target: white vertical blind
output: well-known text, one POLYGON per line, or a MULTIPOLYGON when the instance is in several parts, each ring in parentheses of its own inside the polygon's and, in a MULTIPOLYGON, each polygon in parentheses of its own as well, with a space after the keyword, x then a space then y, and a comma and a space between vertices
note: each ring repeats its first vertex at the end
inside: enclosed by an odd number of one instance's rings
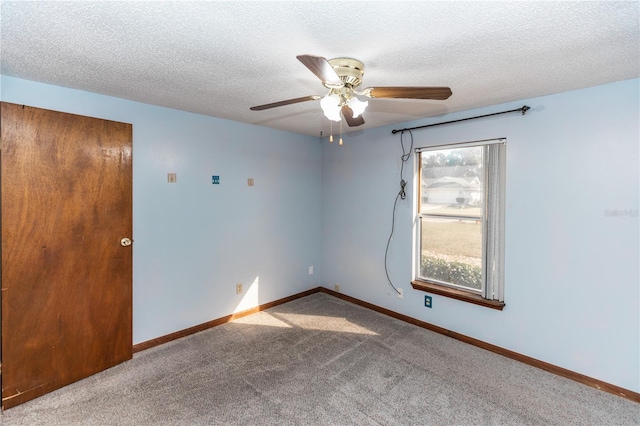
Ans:
POLYGON ((485 249, 485 274, 486 275, 483 298, 504 301, 503 251, 504 203, 505 143, 497 143, 485 145, 486 164, 485 199, 486 216, 485 249))

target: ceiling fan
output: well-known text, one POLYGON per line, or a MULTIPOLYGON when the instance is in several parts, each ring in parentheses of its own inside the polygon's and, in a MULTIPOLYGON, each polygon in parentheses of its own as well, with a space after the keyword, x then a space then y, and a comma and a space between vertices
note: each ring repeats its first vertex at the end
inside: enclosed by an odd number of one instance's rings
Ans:
POLYGON ((326 117, 333 121, 340 121, 343 117, 350 127, 360 126, 365 123, 362 114, 369 103, 365 98, 395 98, 445 100, 450 97, 452 93, 450 87, 405 87, 401 86, 387 87, 372 87, 366 88, 361 91, 355 90, 361 85, 364 72, 364 63, 352 58, 336 58, 327 60, 323 57, 308 55, 298 55, 297 59, 301 62, 321 80, 323 85, 330 91, 324 96, 312 95, 251 107, 250 110, 257 111, 309 101, 321 100, 321 107, 326 117))

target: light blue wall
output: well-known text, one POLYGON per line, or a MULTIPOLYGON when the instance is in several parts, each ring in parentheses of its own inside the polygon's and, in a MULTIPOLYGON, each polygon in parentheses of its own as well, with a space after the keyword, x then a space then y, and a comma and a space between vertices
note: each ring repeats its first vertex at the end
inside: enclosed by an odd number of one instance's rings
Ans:
POLYGON ((639 79, 606 85, 370 130, 345 138, 344 146, 323 143, 323 278, 326 288, 339 284, 343 293, 389 309, 636 392, 640 391, 639 189, 639 79), (415 147, 507 137, 506 233, 506 307, 502 312, 434 295, 432 309, 424 308, 424 293, 411 289, 412 270, 414 162, 408 163, 409 197, 398 204, 396 228, 390 254, 389 271, 394 284, 404 290, 404 299, 398 300, 385 279, 384 252, 391 225, 392 206, 399 187, 400 134, 392 135, 391 129, 434 123, 518 108, 525 104, 532 107, 526 116, 516 113, 413 131, 415 147), (608 217, 609 210, 627 211, 628 216, 608 217))
POLYGON ((133 123, 134 315, 134 343, 138 343, 309 289, 320 285, 321 219, 321 142, 315 138, 74 90, 3 76, 1 82, 3 101, 125 122, 133 123), (177 184, 167 184, 167 172, 177 172, 177 184), (221 185, 212 185, 210 179, 213 174, 221 176, 221 185), (235 283, 243 283, 244 293, 236 296, 235 283), (255 178, 255 187, 247 187, 247 178, 255 178), (313 275, 307 274, 310 265, 315 266, 313 275))
POLYGON ((343 293, 449 329, 637 392, 640 388, 639 217, 610 217, 607 210, 639 211, 639 80, 629 81, 407 123, 398 127, 433 123, 531 105, 528 115, 513 114, 414 131, 415 147, 502 137, 507 137, 506 308, 501 312, 434 295, 434 308, 423 307, 423 293, 412 290, 413 160, 405 168, 409 197, 398 205, 395 236, 391 246, 389 272, 394 283, 405 291, 404 300, 397 299, 386 282, 383 259, 400 172, 400 135, 391 135, 391 126, 346 135, 343 147, 309 137, 3 76, 1 100, 132 123, 134 132, 134 344, 320 285, 332 288, 338 282, 343 293), (166 172, 177 172, 178 184, 166 184, 166 172), (221 175, 221 186, 210 185, 211 174, 221 175), (236 282, 244 283, 245 294, 235 295, 236 282), (255 178, 255 188, 245 186, 248 177, 255 178), (307 275, 310 264, 315 266, 315 275, 307 275))

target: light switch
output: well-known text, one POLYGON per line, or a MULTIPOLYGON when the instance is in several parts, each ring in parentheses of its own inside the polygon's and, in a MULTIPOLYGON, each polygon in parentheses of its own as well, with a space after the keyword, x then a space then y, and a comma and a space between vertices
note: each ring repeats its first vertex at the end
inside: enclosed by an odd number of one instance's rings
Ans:
POLYGON ((167 181, 170 183, 175 183, 177 182, 177 178, 176 173, 167 173, 167 181))

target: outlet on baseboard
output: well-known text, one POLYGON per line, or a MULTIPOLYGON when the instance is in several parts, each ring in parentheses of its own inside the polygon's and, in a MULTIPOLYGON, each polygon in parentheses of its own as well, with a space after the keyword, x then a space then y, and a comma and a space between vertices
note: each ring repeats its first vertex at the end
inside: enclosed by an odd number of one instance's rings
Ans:
POLYGON ((334 288, 336 292, 340 292, 340 286, 339 284, 335 284, 334 288))
POLYGON ((242 283, 237 283, 236 286, 236 294, 238 294, 242 293, 242 283))

